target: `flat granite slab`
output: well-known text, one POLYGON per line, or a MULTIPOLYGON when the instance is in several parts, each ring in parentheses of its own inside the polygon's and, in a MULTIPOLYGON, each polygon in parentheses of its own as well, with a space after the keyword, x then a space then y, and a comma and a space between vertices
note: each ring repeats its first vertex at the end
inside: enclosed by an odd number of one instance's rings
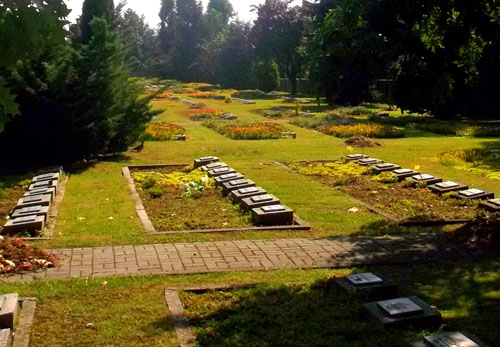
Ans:
POLYGON ((400 168, 402 169, 397 169, 393 171, 392 171, 396 176, 399 182, 406 180, 406 179, 416 175, 420 175, 420 172, 412 170, 413 169, 408 169, 400 168))
POLYGON ((0 329, 14 329, 14 326, 19 309, 19 298, 17 293, 12 293, 8 294, 0 295, 0 329))
POLYGON ((48 173, 40 175, 33 177, 32 182, 50 181, 55 180, 59 180, 60 178, 60 173, 58 172, 54 172, 56 173, 48 173))
POLYGON ((38 195, 50 195, 52 200, 55 198, 57 192, 55 187, 42 187, 33 190, 29 190, 24 193, 23 197, 26 197, 38 195))
POLYGON ((200 158, 194 160, 193 167, 195 169, 211 163, 218 162, 219 160, 219 158, 215 156, 209 156, 200 158))
POLYGON ((237 172, 235 170, 235 169, 224 166, 226 167, 222 167, 210 170, 207 173, 209 177, 214 178, 220 176, 229 174, 237 172))
POLYGON ((45 216, 41 215, 29 215, 31 216, 26 216, 14 218, 9 219, 4 226, 3 231, 2 229, 2 234, 16 234, 26 232, 32 234, 43 230, 45 225, 45 216))
POLYGON ((0 329, 0 347, 11 347, 12 345, 12 333, 11 329, 0 329))
POLYGON ((252 209, 251 211, 252 219, 256 225, 270 226, 287 225, 293 225, 294 221, 293 210, 292 210, 286 206, 280 205, 271 205, 252 209))
POLYGON ((222 192, 224 196, 226 196, 235 190, 253 187, 257 186, 256 185, 252 180, 246 179, 238 179, 240 180, 235 180, 222 183, 222 192))
POLYGON ((267 194, 266 190, 260 187, 251 187, 247 188, 230 191, 229 198, 233 204, 239 204, 242 200, 242 199, 254 196, 259 195, 267 194))
POLYGON ((216 177, 214 179, 217 186, 222 186, 223 183, 236 180, 241 180, 245 178, 242 174, 238 173, 229 173, 231 174, 227 174, 216 177))
POLYGON ((395 164, 389 163, 381 163, 383 164, 378 164, 373 166, 372 168, 372 172, 375 174, 379 174, 385 172, 390 172, 396 170, 401 169, 401 166, 395 164))
POLYGON ((50 206, 52 200, 51 195, 33 195, 35 196, 31 196, 20 198, 15 209, 18 209, 26 207, 42 205, 40 206, 50 206))
POLYGON ((485 202, 481 202, 479 205, 479 208, 481 208, 487 211, 492 212, 500 212, 500 198, 496 198, 498 199, 492 199, 485 202))
POLYGON ((349 161, 356 161, 361 159, 370 158, 366 155, 362 154, 350 154, 352 155, 347 155, 346 158, 349 161))
POLYGON ((202 170, 206 172, 216 169, 224 167, 228 167, 228 165, 226 163, 222 162, 217 162, 202 166, 202 170))
POLYGON ((11 218, 17 218, 36 215, 40 216, 44 216, 46 221, 48 220, 49 216, 49 210, 50 210, 49 206, 36 205, 36 206, 27 207, 15 209, 13 213, 11 214, 11 218))
POLYGON ((282 202, 275 196, 271 194, 261 194, 263 195, 258 195, 242 199, 240 204, 240 208, 245 212, 250 212, 252 209, 272 205, 278 205, 282 202))
POLYGON ((493 199, 495 198, 495 194, 491 192, 484 191, 479 189, 469 189, 461 191, 453 195, 454 198, 465 200, 482 200, 493 199))
POLYGON ((358 295, 366 299, 374 300, 378 299, 394 297, 398 295, 398 285, 388 279, 377 273, 363 273, 359 274, 354 274, 339 278, 334 278, 333 282, 334 286, 351 294, 358 295))
POLYGON ((468 189, 468 186, 463 184, 451 181, 445 181, 447 182, 442 182, 430 185, 428 185, 428 189, 437 194, 444 194, 446 193, 459 191, 468 189))
POLYGON ((365 159, 360 159, 357 163, 362 166, 369 166, 383 163, 385 162, 379 159, 373 158, 363 158, 365 159))
POLYGON ((411 179, 417 184, 421 182, 427 183, 426 184, 427 186, 435 184, 442 182, 442 178, 427 174, 417 174, 419 175, 415 175, 411 176, 411 179))
POLYGON ((370 319, 377 322, 385 327, 397 328, 436 329, 441 325, 442 319, 440 312, 416 296, 388 300, 371 302, 363 305, 370 319))
POLYGON ((53 187, 57 190, 59 182, 58 180, 52 180, 48 181, 42 181, 31 183, 28 189, 29 191, 34 190, 39 188, 52 187, 53 187))

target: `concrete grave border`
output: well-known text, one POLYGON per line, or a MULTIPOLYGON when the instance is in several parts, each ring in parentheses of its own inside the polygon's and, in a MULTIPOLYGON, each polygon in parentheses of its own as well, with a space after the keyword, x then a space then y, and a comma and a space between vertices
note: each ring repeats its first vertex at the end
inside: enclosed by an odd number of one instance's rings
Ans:
POLYGON ((246 289, 255 287, 265 283, 249 283, 245 284, 238 284, 220 285, 200 287, 174 287, 165 289, 165 297, 167 304, 175 330, 180 347, 192 347, 196 346, 196 337, 192 331, 188 318, 184 315, 184 307, 179 295, 179 291, 191 292, 201 294, 210 291, 242 289, 246 289))
POLYGON ((277 226, 259 227, 258 226, 243 228, 208 229, 181 230, 177 231, 157 231, 148 215, 140 197, 136 189, 135 184, 130 172, 130 169, 137 169, 142 170, 184 166, 188 166, 188 164, 163 164, 161 165, 139 165, 127 166, 122 168, 122 176, 126 179, 133 198, 135 202, 136 209, 136 213, 146 232, 151 234, 158 235, 186 234, 201 233, 216 233, 229 232, 252 231, 277 231, 300 230, 309 231, 311 228, 309 224, 296 216, 294 216, 294 225, 277 226))

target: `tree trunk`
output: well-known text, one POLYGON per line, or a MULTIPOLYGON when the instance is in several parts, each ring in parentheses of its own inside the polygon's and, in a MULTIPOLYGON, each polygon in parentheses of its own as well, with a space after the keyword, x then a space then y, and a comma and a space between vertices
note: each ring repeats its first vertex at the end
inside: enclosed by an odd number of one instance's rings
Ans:
POLYGON ((297 93, 297 79, 295 75, 296 74, 290 74, 289 77, 290 82, 291 86, 291 95, 296 95, 297 93))

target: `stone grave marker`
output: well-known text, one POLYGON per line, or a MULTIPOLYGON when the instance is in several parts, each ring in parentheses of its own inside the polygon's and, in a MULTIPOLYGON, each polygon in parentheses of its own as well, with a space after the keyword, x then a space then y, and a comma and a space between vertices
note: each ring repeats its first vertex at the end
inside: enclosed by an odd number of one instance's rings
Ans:
POLYGON ((187 140, 187 136, 184 134, 176 134, 175 136, 174 134, 174 139, 178 141, 185 141, 187 140))
POLYGON ((388 172, 396 170, 401 169, 401 166, 395 164, 389 163, 383 163, 375 165, 372 169, 373 173, 378 174, 382 173, 383 172, 388 172))
POLYGON ((410 169, 397 169, 392 172, 397 176, 399 182, 404 181, 404 180, 413 176, 418 175, 421 173, 410 169))
POLYGON ((365 159, 360 159, 358 162, 359 165, 364 166, 368 166, 372 165, 379 164, 383 163, 383 161, 375 158, 363 158, 365 159))
POLYGON ((210 170, 207 172, 208 176, 213 178, 224 175, 236 173, 236 171, 232 168, 225 166, 226 167, 221 167, 210 170))
POLYGON ((346 158, 349 161, 356 161, 361 159, 365 159, 369 157, 368 156, 363 154, 350 154, 352 155, 347 155, 346 158))
POLYGON ((218 176, 214 178, 216 185, 221 186, 222 186, 223 183, 231 181, 240 180, 245 178, 242 174, 234 172, 232 173, 226 174, 218 176))
POLYGON ((238 204, 243 200, 241 199, 251 197, 253 196, 265 194, 267 193, 263 188, 259 187, 248 187, 250 188, 246 188, 234 190, 230 192, 229 197, 233 204, 238 204))
POLYGON ((54 180, 58 180, 60 179, 60 175, 58 171, 57 173, 49 173, 36 176, 32 179, 32 182, 51 181, 54 180))
POLYGON ((49 187, 53 187, 57 190, 59 182, 58 180, 52 180, 48 181, 42 181, 31 183, 28 189, 29 190, 34 190, 40 188, 49 187))
POLYGON ((373 273, 363 273, 359 274, 354 274, 339 278, 335 278, 333 281, 333 285, 349 293, 359 295, 367 299, 374 299, 392 297, 396 295, 398 291, 398 285, 380 275, 373 273))
POLYGON ((470 338, 462 333, 457 331, 447 332, 437 335, 428 336, 424 337, 424 341, 427 346, 432 347, 480 347, 485 345, 482 342, 476 341, 470 338))
POLYGON ((282 137, 292 137, 290 138, 296 139, 297 136, 295 132, 287 131, 288 132, 283 132, 282 137))
POLYGON ((19 310, 19 298, 17 293, 12 293, 6 294, 0 296, 1 300, 0 313, 0 329, 13 329, 19 310))
POLYGON ((293 214, 293 210, 285 206, 281 205, 272 205, 252 209, 251 213, 253 221, 258 225, 269 226, 293 225, 294 219, 293 214))
POLYGON ((459 191, 468 189, 468 186, 458 183, 451 181, 445 181, 447 182, 442 182, 427 186, 433 192, 439 194, 443 194, 445 193, 459 191))
POLYGON ((200 158, 194 160, 193 168, 195 169, 214 162, 218 162, 219 160, 219 158, 215 156, 209 156, 200 158))
POLYGON ((9 219, 5 225, 2 233, 7 234, 14 234, 22 232, 37 233, 35 232, 43 230, 45 223, 45 216, 30 215, 32 216, 28 216, 16 218, 9 219))
POLYGON ((33 196, 30 196, 19 199, 16 208, 21 208, 40 205, 45 206, 50 206, 51 202, 51 195, 37 195, 33 196))
POLYGON ((33 216, 39 215, 44 216, 46 221, 48 220, 49 214, 49 206, 45 206, 38 205, 34 206, 33 206, 15 209, 11 216, 11 218, 16 218, 28 216, 33 216))
POLYGON ((269 194, 265 194, 261 195, 258 195, 242 199, 240 206, 244 212, 248 212, 255 208, 269 206, 273 205, 276 206, 281 204, 280 200, 276 196, 269 194))
POLYGON ((239 179, 235 180, 222 183, 222 192, 225 196, 229 195, 232 191, 240 189, 251 188, 249 187, 254 187, 257 185, 252 180, 244 179, 239 179))
POLYGON ((475 189, 468 189, 456 193, 454 196, 456 198, 466 200, 479 200, 492 199, 495 197, 494 193, 483 191, 485 190, 475 189))
POLYGON ((38 175, 46 174, 51 173, 59 173, 59 176, 62 176, 63 171, 63 167, 61 166, 57 166, 57 165, 55 166, 46 167, 42 169, 41 168, 38 172, 38 175))
POLYGON ((228 113, 224 114, 223 113, 220 117, 221 119, 228 120, 234 120, 238 118, 236 115, 228 113))
POLYGON ((209 164, 202 167, 202 170, 206 172, 208 172, 208 171, 224 167, 228 167, 228 165, 226 163, 222 162, 218 162, 210 164, 209 164))
POLYGON ((498 199, 491 199, 485 202, 481 202, 479 205, 479 208, 481 208, 487 211, 492 212, 500 212, 500 198, 496 198, 498 199))
POLYGON ((436 328, 440 326, 442 318, 440 313, 434 308, 417 297, 414 296, 410 297, 405 297, 388 300, 371 302, 363 305, 370 318, 380 323, 385 327, 404 327, 427 328, 436 328))
POLYGON ((424 182, 428 185, 431 185, 442 182, 442 178, 427 174, 417 174, 419 175, 415 175, 411 176, 411 178, 415 183, 424 182))
POLYGON ((26 197, 37 195, 49 195, 51 196, 51 200, 53 200, 56 194, 56 191, 55 187, 41 187, 43 188, 38 188, 33 190, 29 190, 25 192, 23 196, 26 197))

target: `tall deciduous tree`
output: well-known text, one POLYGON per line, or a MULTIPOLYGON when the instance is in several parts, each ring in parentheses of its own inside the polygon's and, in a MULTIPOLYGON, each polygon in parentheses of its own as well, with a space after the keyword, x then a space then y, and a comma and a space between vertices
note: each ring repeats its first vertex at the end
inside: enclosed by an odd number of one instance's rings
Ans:
POLYGON ((177 14, 175 6, 175 0, 162 0, 161 4, 161 8, 159 13, 160 21, 160 28, 158 33, 158 37, 159 45, 163 53, 168 54, 173 48, 177 47, 178 40, 177 33, 177 14))
POLYGON ((299 8, 297 7, 289 8, 291 0, 267 0, 264 4, 255 7, 258 17, 254 24, 253 33, 256 49, 256 54, 264 60, 275 60, 279 66, 281 71, 289 78, 292 88, 291 93, 296 95, 297 89, 297 78, 300 74, 304 63, 304 58, 299 49, 302 43, 304 24, 299 8))

